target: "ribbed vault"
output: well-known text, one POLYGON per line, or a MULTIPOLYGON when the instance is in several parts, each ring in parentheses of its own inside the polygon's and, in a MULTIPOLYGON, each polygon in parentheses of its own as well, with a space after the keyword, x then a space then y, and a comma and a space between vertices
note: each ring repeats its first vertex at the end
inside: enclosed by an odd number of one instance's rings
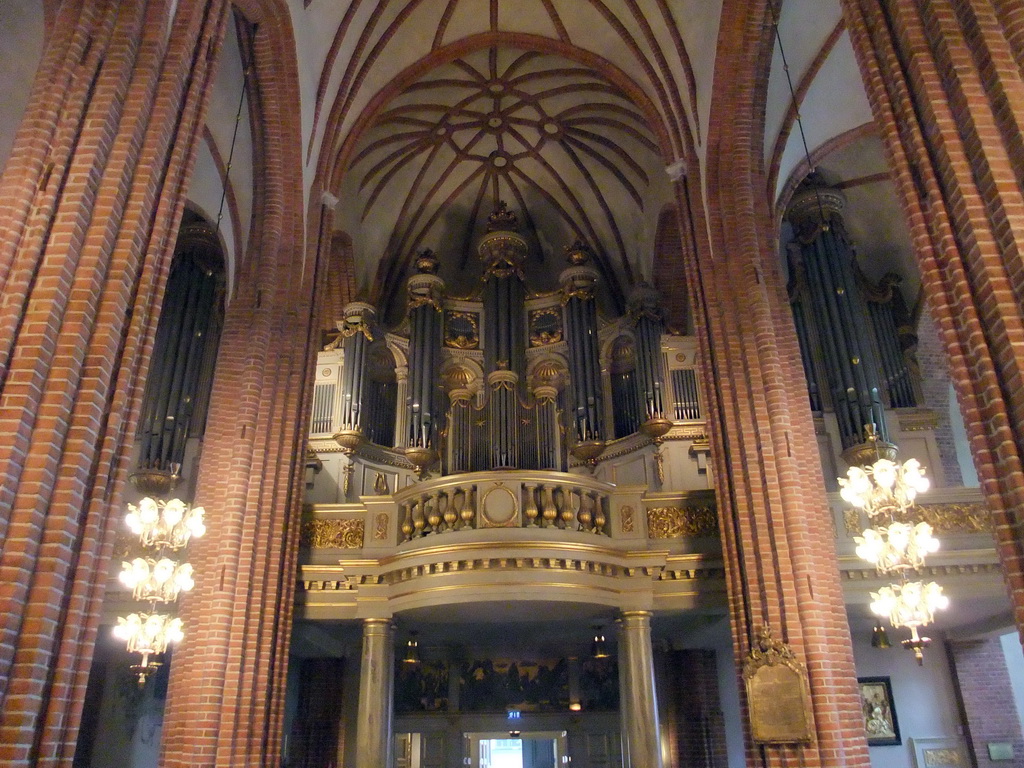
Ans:
POLYGON ((599 72, 553 54, 491 46, 436 68, 408 86, 382 110, 358 143, 344 187, 345 197, 356 202, 350 224, 360 252, 383 255, 375 276, 379 299, 387 300, 418 251, 429 247, 439 254, 445 279, 456 292, 469 292, 479 271, 471 247, 500 199, 519 212, 522 225, 535 244, 536 270, 530 270, 535 289, 552 288, 562 248, 579 238, 590 245, 614 295, 643 275, 648 275, 657 213, 669 190, 658 145, 640 109, 617 86, 599 72))

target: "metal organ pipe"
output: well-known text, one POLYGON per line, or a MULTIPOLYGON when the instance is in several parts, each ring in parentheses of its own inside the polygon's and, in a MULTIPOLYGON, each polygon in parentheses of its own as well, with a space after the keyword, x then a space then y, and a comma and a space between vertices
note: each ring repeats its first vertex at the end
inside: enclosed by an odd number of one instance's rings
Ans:
POLYGON ((786 214, 798 236, 790 251, 796 258, 794 273, 803 273, 806 283, 804 294, 816 324, 826 366, 826 372, 844 448, 851 448, 866 441, 865 426, 870 425, 883 442, 888 440, 880 394, 879 364, 875 357, 870 316, 856 280, 853 265, 853 252, 843 230, 841 212, 846 200, 836 190, 810 187, 795 196, 786 214))
POLYGON ((574 399, 574 416, 577 444, 589 442, 598 450, 603 447, 603 403, 597 330, 597 318, 594 288, 599 274, 587 264, 590 258, 588 250, 580 242, 567 250, 571 266, 564 270, 560 277, 563 295, 565 323, 567 332, 574 399))
POLYGON ((362 423, 362 403, 367 372, 367 350, 372 337, 372 326, 376 310, 370 305, 363 302, 352 302, 344 308, 344 319, 338 326, 343 338, 344 364, 342 378, 342 390, 341 429, 362 433, 366 432, 362 423))
POLYGON ((440 350, 442 343, 441 302, 445 288, 444 283, 436 274, 439 264, 430 251, 424 251, 416 261, 417 273, 408 280, 410 330, 409 351, 409 379, 406 412, 409 448, 434 448, 438 427, 435 383, 439 373, 440 350))

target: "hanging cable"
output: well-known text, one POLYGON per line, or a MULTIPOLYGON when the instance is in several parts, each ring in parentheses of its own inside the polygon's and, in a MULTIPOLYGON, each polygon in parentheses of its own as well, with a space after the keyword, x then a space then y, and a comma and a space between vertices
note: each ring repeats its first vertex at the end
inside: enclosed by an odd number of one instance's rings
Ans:
MULTIPOLYGON (((788 61, 779 31, 779 13, 774 0, 769 0, 768 5, 771 12, 774 41, 778 46, 792 103, 796 111, 795 118, 800 135, 805 158, 810 174, 816 173, 816 169, 812 163, 805 131, 802 121, 801 109, 796 96, 788 61)), ((820 195, 816 188, 815 195, 821 219, 823 230, 828 232, 829 226, 825 216, 824 207, 820 195)))

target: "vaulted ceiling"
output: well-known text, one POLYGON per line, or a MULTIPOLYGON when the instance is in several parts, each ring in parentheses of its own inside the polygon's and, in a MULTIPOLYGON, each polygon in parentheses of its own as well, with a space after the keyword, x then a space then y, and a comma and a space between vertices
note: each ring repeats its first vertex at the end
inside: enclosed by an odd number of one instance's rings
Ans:
MULTIPOLYGON (((412 253, 429 246, 443 257, 446 278, 458 294, 470 291, 476 273, 469 247, 497 198, 518 210, 536 246, 536 287, 544 287, 561 265, 561 248, 579 236, 594 248, 607 280, 625 292, 634 281, 652 277, 656 222, 671 194, 666 167, 682 164, 693 183, 701 184, 707 159, 711 102, 725 85, 716 78, 721 0, 287 0, 295 42, 302 129, 305 195, 321 189, 337 196, 333 225, 351 238, 358 290, 381 301, 393 294, 412 253)), ((766 95, 763 147, 768 203, 780 203, 807 169, 806 154, 850 195, 849 223, 864 259, 899 263, 916 286, 905 229, 881 152, 838 0, 775 0, 779 24, 766 95)), ((246 108, 235 132, 244 65, 237 44, 227 41, 190 194, 194 207, 212 219, 223 208, 223 231, 231 262, 246 247, 253 173, 246 108)), ((0 36, 5 51, 18 52, 0 59, 0 91, 8 117, 0 122, 0 158, 3 162, 31 84, 30 77, 43 51, 43 2, 14 0, 0 36)))
MULTIPOLYGON (((503 200, 516 210, 534 244, 537 267, 554 260, 555 266, 544 271, 550 281, 563 264, 556 256, 577 238, 590 244, 607 279, 629 285, 649 270, 653 230, 661 204, 671 197, 657 141, 640 110, 621 89, 597 71, 553 54, 491 46, 437 67, 403 89, 359 139, 341 195, 357 202, 356 248, 383 255, 378 274, 382 286, 393 287, 417 251, 428 246, 440 256, 443 276, 457 293, 469 293, 479 272, 472 248, 497 202, 503 200)), ((536 284, 537 290, 555 286, 536 284)))

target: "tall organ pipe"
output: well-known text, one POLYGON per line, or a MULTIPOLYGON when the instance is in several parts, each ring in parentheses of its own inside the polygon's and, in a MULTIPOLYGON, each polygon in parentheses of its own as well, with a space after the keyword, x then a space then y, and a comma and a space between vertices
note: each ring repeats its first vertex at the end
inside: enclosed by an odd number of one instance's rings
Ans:
POLYGON ((661 334, 663 322, 657 292, 649 285, 641 284, 634 290, 629 303, 629 314, 634 326, 634 331, 636 338, 637 388, 641 418, 646 421, 666 419, 663 397, 664 387, 661 358, 661 334))
POLYGON ((523 284, 523 269, 529 245, 519 233, 517 217, 501 202, 489 218, 488 231, 478 243, 478 252, 484 264, 487 302, 485 322, 485 376, 489 391, 488 405, 490 440, 490 465, 492 469, 517 467, 520 463, 519 448, 519 394, 525 382, 525 353, 522 348, 525 296, 523 284))
POLYGON ((795 196, 786 214, 797 234, 797 241, 790 248, 794 272, 803 271, 806 280, 805 295, 821 341, 828 383, 837 417, 844 449, 852 449, 868 440, 868 430, 873 430, 883 442, 888 440, 880 393, 879 365, 871 336, 872 323, 854 271, 853 252, 844 230, 841 215, 845 200, 838 191, 822 188, 808 188, 795 196))
POLYGON ((344 319, 338 326, 343 338, 344 365, 342 379, 342 404, 340 418, 340 430, 365 434, 365 426, 362 422, 363 402, 367 372, 367 351, 372 338, 372 330, 375 313, 373 306, 363 302, 352 302, 343 309, 344 319))
POLYGON ((575 442, 603 443, 604 438, 603 421, 603 398, 600 374, 596 303, 594 291, 599 273, 588 265, 589 253, 584 245, 578 243, 567 250, 571 266, 563 271, 560 277, 562 289, 565 321, 569 342, 569 354, 574 402, 575 442))
POLYGON ((416 265, 418 272, 408 279, 410 330, 409 380, 406 407, 408 447, 434 448, 439 427, 438 418, 440 410, 437 403, 437 392, 434 384, 439 378, 440 349, 443 342, 441 313, 445 284, 436 274, 439 265, 431 252, 425 251, 417 258, 416 265))

